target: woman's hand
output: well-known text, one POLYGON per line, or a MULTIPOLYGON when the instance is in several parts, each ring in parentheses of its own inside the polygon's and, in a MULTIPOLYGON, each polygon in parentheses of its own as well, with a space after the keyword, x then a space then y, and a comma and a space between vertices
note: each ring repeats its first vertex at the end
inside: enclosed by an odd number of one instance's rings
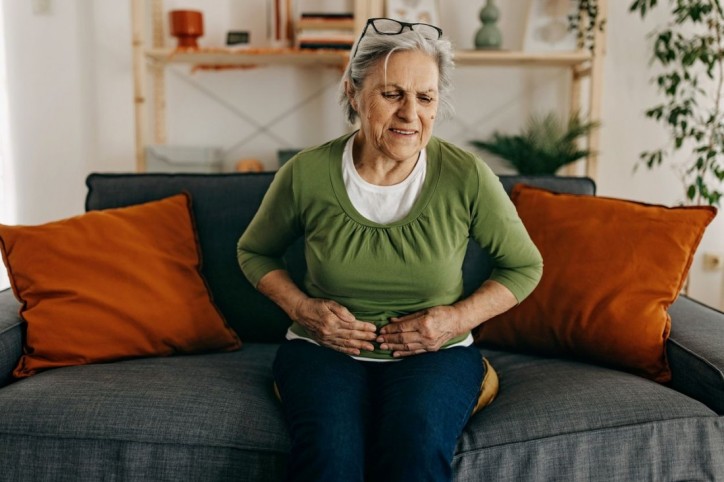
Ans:
POLYGON ((361 350, 373 351, 374 347, 372 343, 376 338, 376 326, 372 323, 359 321, 343 306, 331 300, 312 298, 306 298, 299 301, 294 311, 292 318, 307 330, 314 339, 322 345, 350 355, 359 355, 361 350))
POLYGON ((448 306, 438 306, 400 317, 390 319, 391 323, 382 328, 377 339, 383 350, 393 350, 393 357, 400 357, 438 350, 449 340, 464 334, 491 318, 506 311, 516 305, 517 299, 509 289, 497 281, 487 280, 468 297, 448 306))
POLYGON ((372 323, 359 321, 343 306, 331 300, 311 298, 299 289, 285 270, 273 270, 262 277, 257 286, 258 290, 267 296, 284 310, 291 319, 303 326, 316 341, 322 345, 350 355, 359 355, 361 350, 375 350, 371 342, 376 339, 376 326, 372 323))
POLYGON ((380 336, 376 339, 381 344, 380 348, 384 350, 393 350, 393 357, 401 357, 439 350, 447 341, 462 334, 466 331, 462 326, 459 310, 453 306, 437 306, 400 317, 390 318, 391 323, 380 329, 380 336))

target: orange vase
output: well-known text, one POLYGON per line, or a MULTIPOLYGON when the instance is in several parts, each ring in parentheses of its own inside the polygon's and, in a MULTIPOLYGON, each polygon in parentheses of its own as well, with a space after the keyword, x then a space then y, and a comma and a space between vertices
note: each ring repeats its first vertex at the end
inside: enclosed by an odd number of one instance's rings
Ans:
POLYGON ((173 10, 169 12, 170 31, 171 35, 177 38, 178 41, 177 48, 191 48, 193 49, 198 48, 197 38, 203 35, 203 17, 201 11, 189 10, 173 10))

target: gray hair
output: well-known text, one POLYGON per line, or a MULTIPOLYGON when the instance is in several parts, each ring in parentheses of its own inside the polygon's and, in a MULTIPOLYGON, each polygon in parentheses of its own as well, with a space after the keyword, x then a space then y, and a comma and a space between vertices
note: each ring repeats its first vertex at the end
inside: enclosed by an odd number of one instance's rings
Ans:
POLYGON ((380 60, 387 57, 395 51, 408 51, 417 50, 429 55, 437 62, 439 74, 438 89, 438 117, 449 118, 453 113, 453 108, 451 103, 452 79, 452 72, 454 68, 453 53, 450 41, 444 38, 436 40, 427 39, 413 30, 408 30, 396 35, 379 35, 370 27, 362 38, 358 39, 356 55, 349 62, 342 77, 340 99, 347 121, 353 125, 358 120, 358 114, 352 106, 345 90, 345 80, 349 83, 355 93, 359 93, 370 70, 380 60))

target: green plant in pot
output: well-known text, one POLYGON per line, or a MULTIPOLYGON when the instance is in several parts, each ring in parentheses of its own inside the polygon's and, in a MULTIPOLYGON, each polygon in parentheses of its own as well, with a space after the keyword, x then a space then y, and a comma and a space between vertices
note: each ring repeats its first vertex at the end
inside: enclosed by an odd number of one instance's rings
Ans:
POLYGON ((553 175, 562 167, 588 156, 592 153, 587 149, 580 148, 578 140, 599 126, 598 122, 591 122, 583 121, 578 114, 571 115, 567 120, 556 113, 552 112, 545 115, 535 115, 530 117, 526 125, 518 135, 507 135, 496 132, 486 141, 476 140, 471 141, 472 145, 489 152, 503 159, 521 175, 553 175))

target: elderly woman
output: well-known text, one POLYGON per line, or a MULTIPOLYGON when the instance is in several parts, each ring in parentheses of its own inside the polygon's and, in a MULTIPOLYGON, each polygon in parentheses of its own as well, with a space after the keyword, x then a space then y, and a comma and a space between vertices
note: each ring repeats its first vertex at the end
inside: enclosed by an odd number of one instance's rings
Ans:
POLYGON ((451 480, 455 445, 476 404, 485 372, 479 350, 472 345, 471 329, 517 304, 533 290, 541 275, 542 261, 496 176, 477 157, 431 135, 436 117, 449 111, 450 76, 453 65, 451 46, 436 26, 400 22, 389 19, 370 19, 361 35, 342 80, 342 101, 350 124, 359 120, 359 130, 302 152, 278 171, 256 216, 238 243, 238 260, 249 281, 284 310, 292 320, 285 343, 278 350, 273 370, 292 441, 288 470, 290 480, 341 481, 451 480), (497 263, 492 275, 471 295, 463 299, 462 262, 471 236, 497 263), (289 245, 303 235, 308 269, 303 289, 292 281, 281 258, 289 245))

